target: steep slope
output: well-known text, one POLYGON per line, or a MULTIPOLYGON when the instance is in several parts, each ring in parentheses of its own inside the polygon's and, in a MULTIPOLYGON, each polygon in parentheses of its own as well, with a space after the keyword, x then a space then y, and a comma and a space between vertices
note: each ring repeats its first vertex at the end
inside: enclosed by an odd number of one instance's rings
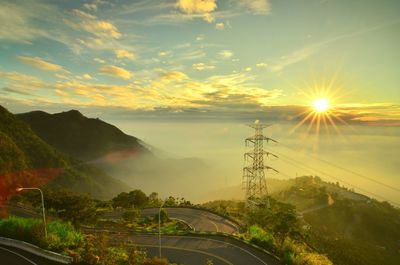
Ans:
POLYGON ((0 197, 4 197, 12 195, 16 187, 21 186, 38 186, 47 185, 54 188, 59 187, 66 188, 78 192, 89 193, 98 198, 108 198, 119 192, 129 189, 126 185, 119 181, 112 178, 101 171, 88 165, 81 164, 79 161, 71 159, 60 153, 35 134, 27 124, 13 115, 4 108, 0 106, 0 197))
POLYGON ((85 161, 89 164, 93 165, 114 177, 133 187, 141 189, 146 192, 156 191, 164 194, 197 198, 204 193, 203 190, 218 174, 200 159, 194 158, 184 158, 176 159, 164 157, 162 158, 146 149, 137 138, 127 135, 116 127, 101 120, 86 117, 76 110, 51 114, 40 111, 36 111, 17 115, 31 126, 37 135, 57 149, 71 156, 85 161), (195 189, 192 183, 197 183, 195 189))
POLYGON ((325 182, 318 177, 304 176, 292 180, 293 185, 287 189, 273 196, 279 200, 295 205, 298 211, 302 212, 303 219, 308 229, 307 242, 321 253, 326 253, 335 264, 350 265, 398 264, 400 257, 399 249, 400 245, 400 210, 385 202, 380 202, 336 184, 325 182))
POLYGON ((148 152, 139 142, 137 138, 125 134, 116 127, 98 119, 88 118, 84 116, 77 110, 70 110, 70 111, 53 114, 40 111, 28 112, 30 113, 17 114, 17 116, 27 122, 31 127, 43 140, 52 145, 57 149, 76 158, 86 161, 96 159, 114 152, 125 151, 145 153, 148 152))

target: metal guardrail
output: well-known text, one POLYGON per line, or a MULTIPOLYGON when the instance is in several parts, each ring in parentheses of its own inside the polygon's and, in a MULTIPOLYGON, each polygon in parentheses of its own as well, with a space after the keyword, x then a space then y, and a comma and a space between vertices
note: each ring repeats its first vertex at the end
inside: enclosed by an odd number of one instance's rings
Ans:
POLYGON ((8 246, 17 248, 33 254, 47 259, 50 260, 65 264, 69 264, 73 261, 72 257, 67 256, 57 253, 42 249, 35 245, 26 242, 8 238, 2 237, 0 237, 0 245, 8 246))

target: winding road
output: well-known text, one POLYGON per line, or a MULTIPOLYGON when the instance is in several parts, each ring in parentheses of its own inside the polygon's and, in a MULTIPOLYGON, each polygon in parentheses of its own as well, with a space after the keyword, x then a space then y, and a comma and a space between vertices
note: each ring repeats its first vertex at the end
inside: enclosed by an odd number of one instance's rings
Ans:
POLYGON ((59 265, 63 263, 61 263, 55 262, 35 255, 30 253, 16 248, 0 245, 0 262, 1 264, 12 265, 59 265))
MULTIPOLYGON (((220 232, 224 233, 231 234, 239 232, 238 226, 229 220, 225 218, 210 212, 199 209, 187 208, 164 208, 167 212, 169 217, 185 221, 187 223, 193 227, 195 231, 220 232)), ((149 216, 153 216, 158 213, 159 209, 157 208, 147 208, 140 211, 143 217, 149 216)))
MULTIPOLYGON (((202 265, 206 264, 207 260, 211 260, 214 265, 276 265, 281 264, 276 258, 256 248, 227 236, 219 235, 194 235, 162 235, 161 239, 162 245, 162 256, 166 257, 171 261, 179 264, 198 265, 202 265)), ((229 220, 223 217, 210 212, 199 209, 187 208, 164 208, 167 210, 169 217, 179 219, 189 224, 194 228, 194 232, 220 232, 228 234, 234 234, 239 230, 237 225, 229 220)), ((158 256, 159 246, 158 235, 114 230, 107 230, 92 228, 82 229, 88 233, 112 233, 111 237, 117 245, 124 241, 128 241, 148 251, 148 256, 152 257, 158 256)), ((4 264, 38 264, 36 265, 59 264, 47 260, 30 263, 27 260, 23 261, 21 257, 5 250, 0 249, 0 260, 8 262, 4 264)), ((148 208, 141 211, 143 217, 155 215, 160 210, 157 208, 148 208)), ((107 218, 120 218, 121 212, 115 211, 108 214, 107 218)), ((33 213, 28 213, 21 209, 9 209, 15 213, 21 215, 24 213, 28 215, 33 213)), ((35 262, 34 258, 41 259, 29 253, 22 254, 35 262)), ((15 252, 20 253, 20 249, 15 252)))
MULTIPOLYGON (((162 235, 162 256, 165 256, 173 262, 194 265, 205 265, 207 260, 212 260, 214 265, 275 265, 280 264, 277 260, 263 252, 243 243, 226 237, 210 236, 205 237, 191 236, 182 236, 162 235)), ((131 235, 130 239, 139 246, 146 248, 151 256, 158 256, 158 237, 155 235, 131 235)))

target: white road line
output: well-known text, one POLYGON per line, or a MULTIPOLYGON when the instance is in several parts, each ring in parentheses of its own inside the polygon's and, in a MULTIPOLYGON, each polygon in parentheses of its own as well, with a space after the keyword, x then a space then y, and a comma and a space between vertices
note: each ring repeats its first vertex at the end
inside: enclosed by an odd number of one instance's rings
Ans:
POLYGON ((37 264, 24 256, 18 253, 13 251, 6 248, 0 247, 0 249, 7 251, 16 255, 22 258, 30 263, 34 265, 39 265, 37 264))
POLYGON ((216 228, 216 232, 219 232, 219 228, 218 228, 217 224, 209 219, 208 219, 215 227, 216 228))
MULTIPOLYGON (((214 239, 200 237, 182 236, 172 236, 168 235, 168 236, 165 235, 164 237, 169 237, 184 238, 188 238, 200 240, 205 240, 212 241, 228 245, 232 246, 235 248, 237 248, 248 254, 261 262, 266 265, 269 265, 261 259, 260 258, 249 251, 231 243, 218 240, 214 239)), ((152 235, 143 235, 146 236, 154 236, 152 235)), ((143 236, 142 234, 141 236, 143 236)))

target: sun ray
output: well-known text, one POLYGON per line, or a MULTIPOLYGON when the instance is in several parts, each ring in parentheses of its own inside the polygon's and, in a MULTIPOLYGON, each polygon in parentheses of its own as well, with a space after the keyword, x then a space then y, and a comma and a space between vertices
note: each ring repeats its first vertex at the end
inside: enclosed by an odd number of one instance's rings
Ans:
POLYGON ((331 133, 330 128, 332 127, 334 132, 343 137, 338 124, 342 124, 351 127, 342 117, 342 111, 339 104, 337 106, 337 100, 342 98, 350 92, 343 93, 343 87, 338 82, 339 69, 333 75, 328 78, 321 78, 317 79, 314 74, 306 83, 304 88, 295 88, 303 95, 304 95, 309 104, 304 106, 305 110, 296 115, 295 118, 302 117, 300 121, 288 132, 292 134, 302 126, 307 124, 305 137, 312 132, 315 134, 316 145, 318 145, 319 138, 321 133, 327 134, 330 139, 331 133))

